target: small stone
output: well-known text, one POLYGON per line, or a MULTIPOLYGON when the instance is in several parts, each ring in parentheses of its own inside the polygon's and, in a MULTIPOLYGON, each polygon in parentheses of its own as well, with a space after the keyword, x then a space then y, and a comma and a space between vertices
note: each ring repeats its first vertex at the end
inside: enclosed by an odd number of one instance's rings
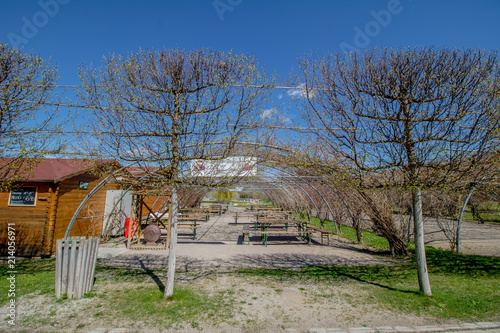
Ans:
POLYGON ((340 328, 330 328, 326 330, 326 333, 349 333, 345 330, 340 328))
POLYGON ((312 328, 308 331, 311 333, 326 333, 326 329, 324 328, 312 328))
POLYGON ((443 328, 447 330, 459 330, 463 328, 464 327, 462 327, 458 325, 443 325, 443 328))
POLYGON ((416 326, 415 328, 417 332, 438 332, 443 330, 440 327, 436 326, 416 326))
POLYGON ((376 333, 376 330, 370 327, 357 327, 355 328, 350 328, 349 331, 351 333, 376 333))
POLYGON ((478 322, 477 325, 484 329, 491 329, 500 327, 500 323, 486 322, 478 322))
POLYGON ((460 325, 462 326, 460 327, 467 329, 480 329, 482 328, 478 325, 474 323, 465 323, 460 325))

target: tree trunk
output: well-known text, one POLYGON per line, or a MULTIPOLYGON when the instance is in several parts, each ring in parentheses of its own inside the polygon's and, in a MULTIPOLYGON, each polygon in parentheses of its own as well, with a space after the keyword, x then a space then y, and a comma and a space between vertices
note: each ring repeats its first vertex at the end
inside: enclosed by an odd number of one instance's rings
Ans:
POLYGON ((393 253, 393 255, 404 256, 408 255, 408 252, 407 247, 404 241, 400 238, 396 236, 392 235, 393 236, 384 237, 389 240, 389 243, 393 253))
POLYGON ((357 217, 355 220, 356 222, 354 226, 355 228, 357 240, 358 243, 361 243, 362 241, 362 236, 363 238, 361 226, 359 221, 357 217))
POLYGON ((173 295, 174 281, 176 261, 177 232, 178 210, 178 193, 177 184, 174 183, 171 188, 171 220, 170 237, 170 241, 168 259, 167 281, 166 282, 164 294, 164 298, 167 298, 173 295))
POLYGON ((177 182, 179 174, 179 144, 178 140, 179 134, 179 128, 180 100, 179 94, 174 94, 174 112, 172 116, 172 129, 171 131, 172 135, 171 140, 172 157, 170 171, 172 172, 171 185, 171 217, 170 238, 167 273, 167 279, 165 287, 164 298, 170 297, 173 295, 176 260, 177 234, 178 228, 177 224, 178 220, 178 184, 177 182))
POLYGON ((424 241, 424 236, 423 219, 422 210, 421 191, 418 187, 413 190, 412 195, 413 202, 414 222, 415 245, 415 249, 417 262, 417 271, 420 291, 426 295, 431 296, 432 294, 428 274, 424 241))

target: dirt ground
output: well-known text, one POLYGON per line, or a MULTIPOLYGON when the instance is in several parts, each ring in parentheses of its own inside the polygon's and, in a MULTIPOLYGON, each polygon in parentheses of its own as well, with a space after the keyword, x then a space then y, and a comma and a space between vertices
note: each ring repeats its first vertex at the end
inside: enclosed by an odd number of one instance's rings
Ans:
MULTIPOLYGON (((358 265, 393 264, 397 259, 379 255, 361 246, 332 235, 329 244, 322 244, 319 236, 313 237, 313 244, 309 246, 302 240, 292 237, 271 238, 266 248, 255 234, 250 238, 250 245, 242 244, 242 228, 249 220, 239 219, 236 225, 232 216, 235 211, 242 211, 244 208, 232 207, 229 212, 220 217, 215 216, 206 222, 202 222, 194 241, 186 232, 180 232, 177 253, 177 284, 187 284, 213 293, 233 291, 235 308, 231 320, 218 326, 202 325, 194 328, 189 326, 160 332, 306 332, 315 327, 330 328, 404 326, 458 324, 456 320, 429 318, 374 306, 365 301, 367 291, 362 288, 354 288, 352 284, 332 284, 294 281, 285 282, 259 277, 230 274, 234 269, 245 267, 264 267, 269 268, 298 267, 304 265, 358 265)), ((157 332, 161 330, 149 328, 146 322, 112 322, 98 318, 94 314, 101 308, 99 297, 87 298, 59 303, 50 299, 47 295, 30 295, 19 300, 18 314, 38 323, 36 331, 67 331, 88 332, 95 328, 134 327, 131 332, 157 332)), ((126 250, 124 239, 116 239, 101 245, 99 252, 101 266, 118 266, 142 269, 166 268, 168 251, 136 250, 126 250)), ((464 223, 462 230, 462 249, 464 253, 500 256, 500 226, 464 223)), ((446 248, 446 238, 437 231, 437 226, 427 220, 426 227, 427 245, 446 248)), ((111 283, 95 286, 96 297, 114 288, 131 288, 140 286, 115 285, 111 283)), ((6 328, 4 323, 0 323, 0 331, 6 328)))
MULTIPOLYGON (((464 254, 471 255, 496 256, 500 256, 500 225, 487 223, 485 224, 480 224, 476 222, 470 222, 466 221, 462 223, 460 231, 460 252, 464 254)), ((425 239, 426 245, 432 246, 436 248, 442 248, 446 250, 450 248, 450 244, 443 232, 439 228, 435 220, 431 219, 427 219, 425 222, 425 239)))

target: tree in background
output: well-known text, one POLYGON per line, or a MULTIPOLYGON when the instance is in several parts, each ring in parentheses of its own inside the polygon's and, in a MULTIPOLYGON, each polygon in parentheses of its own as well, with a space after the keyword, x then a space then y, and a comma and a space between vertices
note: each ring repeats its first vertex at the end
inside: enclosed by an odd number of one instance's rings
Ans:
POLYGON ((498 148, 499 103, 498 95, 499 79, 497 54, 478 50, 468 50, 421 48, 393 50, 377 48, 362 54, 328 55, 321 57, 305 57, 300 60, 301 80, 305 98, 301 104, 305 120, 312 128, 320 128, 313 134, 329 152, 331 156, 342 162, 349 175, 358 179, 361 187, 370 188, 395 186, 411 190, 415 235, 415 242, 420 290, 427 295, 431 295, 424 248, 421 192, 423 188, 443 187, 486 172, 487 165, 481 163, 498 148))
POLYGON ((50 142, 49 136, 40 132, 55 126, 54 121, 56 111, 48 109, 47 104, 54 102, 54 85, 57 79, 57 73, 56 69, 36 55, 24 53, 14 49, 6 44, 0 43, 0 157, 13 157, 0 163, 0 187, 8 187, 10 182, 20 178, 27 171, 31 168, 36 161, 35 158, 43 156, 50 142))
MULTIPOLYGON (((263 86, 264 79, 253 57, 209 50, 164 50, 154 51, 133 52, 127 57, 110 55, 97 70, 81 68, 81 79, 84 86, 81 95, 83 103, 92 110, 91 121, 99 143, 97 149, 100 153, 143 168, 154 165, 166 172, 150 176, 170 188, 172 205, 171 240, 169 250, 167 280, 164 297, 170 297, 173 292, 177 237, 178 190, 182 185, 203 183, 204 179, 193 179, 189 174, 190 162, 194 160, 223 160, 234 153, 234 148, 239 142, 244 141, 263 120, 260 116, 261 106, 267 90, 256 88, 263 86)), ((225 179, 210 180, 212 188, 219 182, 225 186, 232 181, 229 177, 225 179)))
POLYGON ((217 201, 224 203, 227 203, 233 199, 235 195, 235 192, 223 191, 218 191, 216 194, 217 201))

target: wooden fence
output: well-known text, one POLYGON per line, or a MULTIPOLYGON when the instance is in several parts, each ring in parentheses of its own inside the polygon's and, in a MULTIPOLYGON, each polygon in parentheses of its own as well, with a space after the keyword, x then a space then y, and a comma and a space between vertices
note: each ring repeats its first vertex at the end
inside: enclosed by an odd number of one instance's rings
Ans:
POLYGON ((94 280, 94 275, 97 256, 97 252, 99 247, 100 237, 89 237, 88 239, 78 236, 57 240, 56 245, 56 265, 55 288, 56 298, 60 298, 66 293, 68 299, 76 298, 80 298, 92 289, 94 280))

